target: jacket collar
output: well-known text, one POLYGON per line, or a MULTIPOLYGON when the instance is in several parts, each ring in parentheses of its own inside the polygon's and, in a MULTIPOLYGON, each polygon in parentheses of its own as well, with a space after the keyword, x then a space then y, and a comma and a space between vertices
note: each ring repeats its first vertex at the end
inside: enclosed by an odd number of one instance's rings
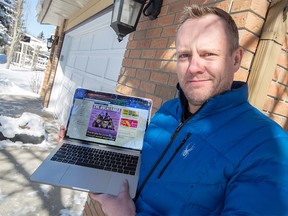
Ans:
MULTIPOLYGON (((215 96, 211 98, 204 104, 202 106, 197 112, 198 113, 192 114, 195 116, 202 117, 224 111, 245 102, 247 102, 248 96, 248 87, 247 83, 242 82, 238 81, 234 81, 232 84, 231 90, 215 96)), ((182 117, 183 120, 187 119, 185 113, 185 112, 189 112, 188 109, 188 102, 186 97, 178 82, 177 86, 178 92, 178 98, 179 98, 182 109, 181 108, 183 119, 182 117)))

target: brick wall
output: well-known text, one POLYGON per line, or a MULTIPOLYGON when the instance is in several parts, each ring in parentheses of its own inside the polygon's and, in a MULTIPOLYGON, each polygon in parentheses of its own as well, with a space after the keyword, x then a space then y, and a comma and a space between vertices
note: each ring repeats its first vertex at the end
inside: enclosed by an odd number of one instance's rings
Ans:
POLYGON ((66 23, 65 20, 63 24, 63 25, 57 27, 54 35, 59 37, 58 42, 58 44, 53 45, 51 49, 50 54, 45 72, 45 76, 44 78, 43 85, 40 96, 44 107, 48 107, 49 102, 52 91, 53 86, 55 77, 60 54, 64 36, 64 27, 66 23))
POLYGON ((152 99, 154 103, 153 108, 153 113, 166 101, 177 96, 176 86, 177 82, 176 70, 175 47, 174 43, 176 27, 180 13, 184 5, 195 4, 200 4, 217 6, 230 13, 235 20, 239 28, 240 40, 240 44, 244 49, 244 55, 240 70, 235 75, 235 80, 247 81, 249 71, 253 57, 255 53, 269 4, 268 0, 220 0, 216 1, 212 0, 164 0, 160 14, 157 19, 152 21, 142 15, 135 33, 130 34, 126 52, 124 57, 123 64, 116 91, 120 93, 147 97, 152 99))
POLYGON ((274 74, 272 82, 271 82, 267 98, 266 99, 265 105, 263 109, 266 115, 271 118, 279 124, 288 132, 288 119, 287 121, 288 113, 288 31, 286 34, 285 42, 282 48, 278 61, 277 67, 274 74))

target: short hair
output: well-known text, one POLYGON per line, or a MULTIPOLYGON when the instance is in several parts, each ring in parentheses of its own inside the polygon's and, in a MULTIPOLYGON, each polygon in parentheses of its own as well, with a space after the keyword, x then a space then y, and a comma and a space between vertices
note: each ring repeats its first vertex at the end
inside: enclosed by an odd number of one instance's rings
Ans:
POLYGON ((226 27, 226 31, 229 38, 230 44, 230 51, 232 52, 236 50, 239 46, 239 35, 237 26, 235 22, 232 17, 228 13, 223 10, 219 8, 213 7, 204 6, 200 6, 193 4, 190 6, 185 6, 183 10, 182 15, 179 19, 179 23, 177 29, 177 33, 182 24, 189 19, 196 19, 204 16, 210 14, 214 14, 220 17, 224 22, 226 27))

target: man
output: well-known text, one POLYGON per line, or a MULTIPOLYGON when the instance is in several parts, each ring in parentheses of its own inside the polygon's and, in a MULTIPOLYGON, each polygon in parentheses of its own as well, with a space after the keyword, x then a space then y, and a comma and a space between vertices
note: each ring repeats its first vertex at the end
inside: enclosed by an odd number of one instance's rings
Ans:
POLYGON ((105 194, 91 194, 92 198, 101 203, 103 211, 108 215, 215 215, 288 215, 288 134, 279 126, 248 103, 247 98, 248 92, 246 83, 233 82, 233 75, 239 69, 243 53, 239 43, 237 27, 231 17, 225 12, 216 8, 193 6, 185 8, 176 36, 177 73, 179 82, 179 97, 166 102, 153 117, 146 133, 142 159, 142 164, 137 195, 134 201, 128 196, 129 186, 125 181, 117 197, 105 194))

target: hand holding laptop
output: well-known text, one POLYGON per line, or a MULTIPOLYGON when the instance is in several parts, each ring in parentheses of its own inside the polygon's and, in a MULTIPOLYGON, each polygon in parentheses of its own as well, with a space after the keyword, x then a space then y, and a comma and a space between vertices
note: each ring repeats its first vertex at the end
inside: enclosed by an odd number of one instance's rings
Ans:
POLYGON ((66 126, 60 127, 60 131, 55 138, 60 142, 33 173, 30 178, 32 181, 79 190, 96 193, 109 194, 113 195, 117 197, 123 181, 128 179, 130 197, 135 198, 141 163, 141 156, 143 143, 143 139, 150 117, 153 102, 149 99, 104 92, 99 92, 81 88, 77 88, 74 93, 73 102, 69 114, 66 126))
MULTIPOLYGON (((102 210, 107 216, 112 215, 124 216, 135 215, 136 213, 135 205, 129 194, 129 185, 128 180, 124 181, 117 196, 115 196, 107 194, 102 194, 90 193, 90 196, 93 200, 98 202, 101 206, 102 210)), ((60 128, 59 132, 56 136, 56 141, 61 142, 65 135, 66 130, 65 126, 60 126, 60 128)))
POLYGON ((124 181, 122 185, 119 193, 117 196, 105 194, 100 194, 90 193, 90 197, 94 200, 100 203, 103 211, 105 215, 110 216, 115 216, 113 215, 122 216, 132 216, 136 215, 136 210, 135 205, 129 194, 129 185, 127 180, 125 181, 124 181))
POLYGON ((64 125, 61 125, 60 128, 59 132, 57 133, 55 137, 56 141, 58 141, 60 143, 63 139, 64 138, 66 129, 64 125))

